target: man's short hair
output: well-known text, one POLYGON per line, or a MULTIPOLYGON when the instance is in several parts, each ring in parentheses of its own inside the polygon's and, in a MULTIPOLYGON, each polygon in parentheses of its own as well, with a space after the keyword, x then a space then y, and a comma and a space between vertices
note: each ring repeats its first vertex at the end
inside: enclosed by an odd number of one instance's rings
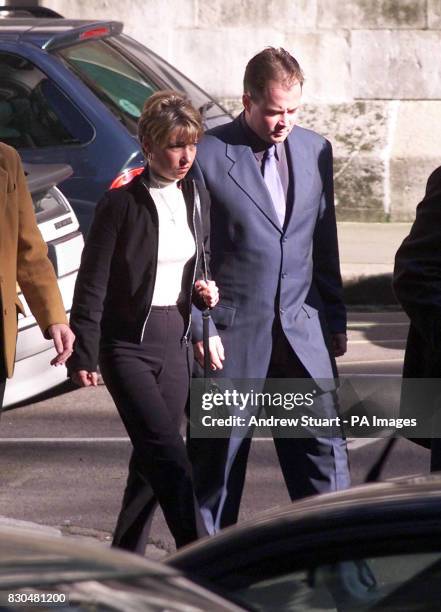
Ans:
POLYGON ((245 70, 244 79, 244 93, 249 93, 252 99, 261 99, 268 82, 272 80, 280 83, 287 87, 291 87, 294 83, 299 82, 302 87, 304 80, 304 76, 299 64, 297 61, 289 52, 282 48, 267 47, 252 58, 248 63, 245 70))
POLYGON ((157 92, 146 100, 138 124, 138 137, 142 147, 145 141, 157 145, 163 148, 167 146, 170 134, 175 128, 180 128, 182 140, 189 143, 197 142, 203 132, 202 119, 200 113, 185 95, 179 92, 171 90, 165 90, 157 92))

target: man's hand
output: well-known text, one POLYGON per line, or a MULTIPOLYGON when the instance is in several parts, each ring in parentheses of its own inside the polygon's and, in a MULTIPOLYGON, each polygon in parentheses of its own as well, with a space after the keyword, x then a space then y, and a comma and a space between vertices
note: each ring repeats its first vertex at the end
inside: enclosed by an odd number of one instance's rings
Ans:
POLYGON ((207 307, 212 308, 218 303, 219 299, 219 291, 217 286, 215 282, 211 280, 207 282, 203 280, 198 280, 195 284, 195 289, 198 294, 204 301, 207 307))
MULTIPOLYGON (((211 370, 219 370, 223 369, 222 361, 224 361, 225 357, 224 350, 221 339, 218 335, 209 338, 210 357, 211 365, 211 370)), ((193 345, 194 349, 194 355, 196 360, 202 368, 204 365, 204 357, 203 342, 199 341, 193 345)))
POLYGON ((50 363, 55 366, 61 365, 65 363, 72 353, 75 336, 68 325, 64 324, 54 324, 49 326, 47 331, 49 335, 53 340, 55 348, 58 354, 50 363))
POLYGON ((85 370, 79 370, 71 373, 71 378, 73 382, 79 386, 84 387, 92 386, 96 387, 98 384, 98 376, 96 371, 89 372, 85 370))
POLYGON ((347 337, 345 333, 337 333, 332 335, 332 347, 334 356, 337 357, 343 356, 347 350, 347 337))

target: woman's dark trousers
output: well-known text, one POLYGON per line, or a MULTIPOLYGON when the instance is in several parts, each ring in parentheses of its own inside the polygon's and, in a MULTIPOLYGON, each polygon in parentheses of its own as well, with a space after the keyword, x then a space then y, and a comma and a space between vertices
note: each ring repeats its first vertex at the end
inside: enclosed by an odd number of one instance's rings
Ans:
POLYGON ((133 445, 126 488, 113 539, 113 546, 144 554, 152 519, 157 503, 161 506, 168 525, 178 548, 207 534, 194 494, 192 471, 180 430, 189 387, 189 366, 188 347, 181 341, 184 331, 184 321, 176 306, 152 308, 146 327, 142 343, 138 344, 117 340, 103 341, 100 356, 100 366, 104 381, 113 398, 133 445))

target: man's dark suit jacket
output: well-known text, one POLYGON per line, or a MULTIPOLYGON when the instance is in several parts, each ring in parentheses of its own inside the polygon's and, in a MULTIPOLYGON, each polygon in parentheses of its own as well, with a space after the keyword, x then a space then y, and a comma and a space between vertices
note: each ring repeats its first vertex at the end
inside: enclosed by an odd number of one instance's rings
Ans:
MULTIPOLYGON (((441 378, 441 167, 438 167, 429 177, 424 198, 417 207, 416 218, 409 235, 403 242, 396 254, 394 271, 393 288, 398 299, 411 321, 406 348, 403 371, 403 378, 441 378)), ((420 438, 413 441, 430 447, 430 440, 420 438)), ((426 415, 429 405, 421 406, 426 415)), ((420 398, 420 404, 428 402, 420 398)))

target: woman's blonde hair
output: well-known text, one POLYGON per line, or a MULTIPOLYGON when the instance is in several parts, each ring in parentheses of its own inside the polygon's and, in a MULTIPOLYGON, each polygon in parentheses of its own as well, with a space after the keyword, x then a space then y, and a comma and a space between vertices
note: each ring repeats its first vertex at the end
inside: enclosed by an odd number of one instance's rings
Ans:
POLYGON ((190 143, 197 142, 203 132, 201 113, 195 108, 184 94, 171 90, 157 92, 146 100, 138 124, 138 137, 143 149, 146 141, 164 148, 168 143, 170 134, 176 127, 181 130, 183 140, 190 143))

